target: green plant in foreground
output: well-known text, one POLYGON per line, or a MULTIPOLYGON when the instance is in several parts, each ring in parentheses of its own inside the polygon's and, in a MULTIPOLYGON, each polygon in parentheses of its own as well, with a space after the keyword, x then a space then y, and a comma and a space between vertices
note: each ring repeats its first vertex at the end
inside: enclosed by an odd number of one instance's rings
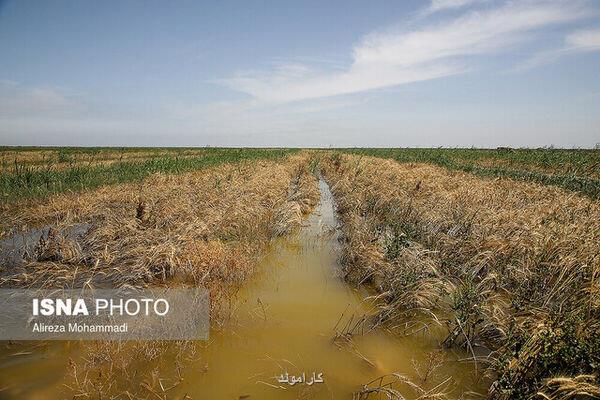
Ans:
POLYGON ((511 334, 508 354, 513 356, 505 356, 498 360, 498 368, 499 378, 492 388, 492 398, 499 399, 523 399, 530 398, 531 393, 535 393, 545 380, 562 376, 592 375, 599 379, 600 367, 600 324, 591 322, 581 313, 562 313, 554 316, 548 323, 536 326, 530 326, 525 329, 515 329, 511 334))

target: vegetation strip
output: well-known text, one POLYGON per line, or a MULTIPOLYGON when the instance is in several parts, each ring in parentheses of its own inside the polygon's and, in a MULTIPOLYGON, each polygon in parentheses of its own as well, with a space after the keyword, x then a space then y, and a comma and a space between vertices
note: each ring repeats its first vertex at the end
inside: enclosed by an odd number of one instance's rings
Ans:
POLYGON ((437 165, 453 170, 468 172, 484 177, 505 177, 561 187, 565 189, 581 193, 593 199, 600 199, 600 150, 589 150, 579 149, 575 150, 559 149, 506 149, 488 150, 484 149, 404 148, 395 149, 347 149, 342 151, 349 153, 387 158, 391 158, 401 163, 425 163, 437 165))
POLYGON ((183 157, 172 155, 154 157, 137 161, 129 161, 128 157, 110 164, 101 164, 97 165, 81 163, 72 164, 67 168, 59 169, 55 167, 55 158, 49 158, 40 165, 38 160, 31 162, 15 160, 11 168, 3 168, 0 172, 0 198, 5 201, 10 200, 21 200, 25 198, 40 197, 70 191, 77 191, 99 187, 105 185, 137 181, 155 173, 175 174, 190 171, 224 163, 238 162, 243 160, 276 159, 297 151, 289 149, 243 149, 207 148, 202 150, 202 154, 183 157))

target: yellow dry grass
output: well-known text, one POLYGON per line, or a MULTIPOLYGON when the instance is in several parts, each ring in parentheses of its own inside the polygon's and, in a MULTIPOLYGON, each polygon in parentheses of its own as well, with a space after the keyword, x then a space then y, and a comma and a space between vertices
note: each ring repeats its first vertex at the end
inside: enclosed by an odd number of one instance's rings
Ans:
POLYGON ((543 389, 544 390, 537 392, 535 398, 539 399, 550 400, 584 399, 595 399, 600 398, 600 388, 597 377, 593 375, 580 375, 572 378, 560 377, 548 379, 544 384, 543 389))
POLYGON ((475 356, 476 346, 485 346, 493 350, 493 369, 501 374, 489 394, 496 398, 515 398, 527 396, 537 389, 542 380, 556 374, 573 375, 592 372, 597 367, 600 348, 600 256, 600 203, 556 188, 504 179, 482 179, 472 175, 423 164, 399 164, 391 160, 334 154, 324 162, 324 173, 332 188, 343 224, 345 244, 344 260, 347 277, 358 282, 368 282, 381 292, 389 305, 382 312, 381 318, 409 318, 419 314, 434 313, 447 319, 448 333, 445 345, 463 346, 475 356))
MULTIPOLYGON (((300 224, 303 214, 308 213, 317 202, 319 196, 316 178, 309 170, 310 155, 303 153, 278 161, 258 161, 220 166, 178 175, 153 175, 141 183, 110 186, 87 192, 54 196, 45 201, 32 202, 24 208, 14 207, 5 212, 5 226, 28 229, 51 223, 50 233, 39 244, 23 265, 16 267, 3 266, 0 287, 118 287, 123 285, 144 286, 187 284, 209 288, 211 300, 211 322, 215 327, 228 317, 230 298, 243 282, 251 276, 262 251, 273 237, 284 234, 300 224), (75 241, 64 233, 81 223, 91 224, 90 230, 75 241)), ((93 342, 81 345, 80 354, 70 362, 71 376, 65 381, 67 397, 82 398, 168 398, 170 386, 180 383, 179 370, 185 362, 195 357, 196 345, 192 342, 140 342, 118 343, 93 342)))
POLYGON ((306 169, 308 155, 293 156, 282 162, 260 161, 236 165, 226 165, 180 175, 155 175, 138 184, 110 186, 82 193, 56 196, 23 208, 14 208, 6 215, 5 226, 28 227, 51 224, 52 230, 47 240, 41 242, 35 254, 20 270, 12 271, 0 281, 1 286, 61 287, 89 285, 94 286, 163 283, 172 278, 197 284, 220 280, 243 281, 260 249, 272 236, 284 233, 299 222, 302 214, 315 204, 318 194, 314 177, 306 169), (60 234, 80 223, 90 224, 90 230, 77 243, 60 234))
POLYGON ((156 157, 173 156, 181 157, 202 155, 204 149, 171 149, 149 150, 139 149, 135 150, 129 149, 125 151, 117 149, 100 149, 96 151, 75 151, 52 149, 40 149, 24 151, 14 150, 0 150, 0 164, 10 169, 14 163, 45 166, 52 163, 54 166, 63 165, 101 162, 106 161, 131 161, 148 159, 156 157))

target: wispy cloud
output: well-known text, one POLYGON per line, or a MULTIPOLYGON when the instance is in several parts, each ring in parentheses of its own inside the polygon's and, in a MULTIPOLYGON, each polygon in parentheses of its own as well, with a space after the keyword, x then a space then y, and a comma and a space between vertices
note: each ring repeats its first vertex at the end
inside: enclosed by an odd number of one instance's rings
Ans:
MULTIPOLYGON (((352 63, 344 70, 329 70, 317 69, 305 64, 284 65, 273 70, 261 72, 243 72, 219 82, 235 90, 246 93, 258 100, 268 102, 287 102, 360 92, 438 78, 465 72, 476 67, 472 56, 501 53, 528 40, 531 33, 554 24, 564 23, 584 17, 587 12, 584 1, 568 1, 523 0, 504 2, 498 6, 481 10, 469 10, 459 16, 439 22, 427 22, 419 28, 408 30, 392 30, 367 34, 352 50, 352 63)), ((438 9, 456 8, 475 3, 475 0, 433 1, 430 7, 438 9)))
POLYGON ((596 29, 580 30, 569 33, 565 38, 562 46, 548 50, 540 51, 520 65, 515 69, 520 70, 529 69, 553 62, 562 57, 573 54, 600 51, 600 28, 596 29))
POLYGON ((486 2, 490 0, 432 0, 428 8, 423 13, 427 15, 446 10, 462 8, 473 4, 486 2))
POLYGON ((574 32, 568 35, 565 40, 567 48, 569 48, 580 51, 594 51, 600 49, 600 28, 592 30, 582 30, 574 32))
POLYGON ((14 116, 49 115, 55 115, 64 113, 69 111, 76 107, 76 103, 72 102, 64 91, 53 87, 26 87, 21 85, 17 82, 6 80, 0 80, 0 117, 14 116))

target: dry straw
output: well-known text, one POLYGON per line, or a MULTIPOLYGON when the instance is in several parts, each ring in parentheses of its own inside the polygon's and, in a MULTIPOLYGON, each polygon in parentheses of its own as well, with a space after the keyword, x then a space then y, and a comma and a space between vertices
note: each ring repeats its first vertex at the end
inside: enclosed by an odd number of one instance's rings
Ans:
MULTIPOLYGON (((37 227, 47 224, 51 225, 50 233, 44 237, 23 265, 3 269, 0 279, 0 287, 27 287, 46 288, 198 285, 208 288, 211 296, 211 322, 215 328, 229 317, 230 304, 239 286, 251 276, 262 251, 273 237, 286 233, 300 224, 303 213, 309 212, 319 199, 316 179, 309 169, 311 157, 305 153, 277 161, 256 161, 220 166, 178 175, 154 175, 139 183, 104 187, 83 193, 58 195, 20 209, 13 209, 10 217, 15 226, 37 227), (65 233, 79 224, 90 224, 87 233, 75 240, 65 233)), ((80 355, 71 362, 71 377, 67 383, 67 396, 78 398, 169 398, 169 393, 182 379, 178 372, 185 361, 194 357, 197 344, 186 342, 176 343, 142 342, 116 344, 100 342, 82 346, 80 355)))
POLYGON ((558 382, 575 382, 578 375, 588 376, 581 385, 598 389, 598 369, 600 353, 600 203, 556 188, 504 179, 484 179, 426 164, 400 164, 390 160, 333 153, 323 163, 325 175, 332 188, 343 224, 345 273, 348 279, 374 286, 386 301, 379 316, 381 321, 393 319, 407 320, 432 316, 446 322, 449 331, 443 345, 464 347, 478 363, 478 348, 484 347, 492 351, 490 371, 496 380, 489 392, 490 397, 501 399, 529 397, 546 385, 549 398, 565 398, 558 382), (554 378, 561 375, 573 378, 554 378))

